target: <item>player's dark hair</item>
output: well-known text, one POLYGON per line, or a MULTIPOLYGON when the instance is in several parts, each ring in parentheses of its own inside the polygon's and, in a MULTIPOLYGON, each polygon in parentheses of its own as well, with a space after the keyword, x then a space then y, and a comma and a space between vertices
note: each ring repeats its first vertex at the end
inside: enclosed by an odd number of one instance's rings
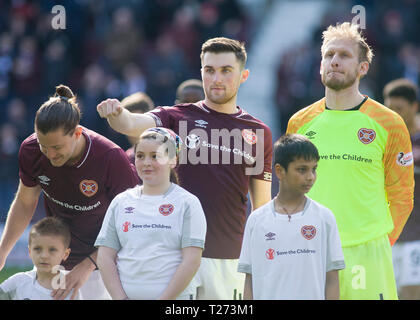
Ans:
POLYGON ((56 217, 45 217, 33 225, 30 230, 29 235, 29 246, 31 242, 34 235, 49 236, 55 236, 63 238, 63 243, 66 249, 70 246, 71 238, 71 234, 68 226, 60 219, 56 217))
POLYGON ((236 40, 223 37, 216 37, 218 38, 213 38, 206 41, 202 46, 200 57, 201 60, 203 60, 204 54, 207 52, 216 53, 221 53, 232 52, 234 53, 242 68, 244 68, 247 60, 247 55, 244 42, 240 42, 236 40))
POLYGON ((299 159, 310 160, 314 160, 319 161, 320 157, 319 156, 318 150, 314 144, 308 139, 302 135, 298 134, 285 134, 276 141, 274 145, 274 165, 279 164, 287 171, 289 164, 295 160, 299 159))
POLYGON ((384 87, 383 92, 384 99, 392 97, 401 97, 405 99, 410 103, 417 101, 418 97, 418 87, 414 83, 407 79, 401 78, 390 82, 384 87))
POLYGON ((176 103, 194 103, 200 100, 204 99, 204 91, 202 81, 197 79, 188 79, 190 80, 183 81, 178 87, 176 91, 176 103), (184 92, 189 89, 192 89, 197 91, 197 99, 199 100, 191 101, 186 101, 184 96, 184 92), (201 96, 200 98, 198 97, 201 96))
MULTIPOLYGON (((136 156, 137 148, 140 141, 144 139, 148 139, 157 141, 166 146, 165 151, 165 152, 169 157, 169 159, 173 159, 173 158, 177 157, 176 146, 173 146, 173 143, 170 142, 168 137, 162 135, 157 133, 158 132, 148 132, 146 133, 141 135, 141 136, 138 141, 134 146, 134 154, 136 158, 136 156)), ((170 176, 170 181, 176 184, 179 184, 179 178, 175 170, 176 169, 171 169, 170 176)))
POLYGON ((121 101, 121 106, 131 112, 136 112, 145 113, 151 110, 155 107, 154 103, 150 97, 145 93, 141 92, 137 92, 135 93, 130 95, 125 98, 121 101))
POLYGON ((76 127, 80 123, 81 114, 80 110, 76 102, 76 98, 70 88, 64 85, 60 85, 56 87, 56 91, 53 97, 52 97, 41 106, 36 113, 35 120, 35 129, 44 134, 61 129, 63 130, 65 135, 69 134, 73 134, 76 127))

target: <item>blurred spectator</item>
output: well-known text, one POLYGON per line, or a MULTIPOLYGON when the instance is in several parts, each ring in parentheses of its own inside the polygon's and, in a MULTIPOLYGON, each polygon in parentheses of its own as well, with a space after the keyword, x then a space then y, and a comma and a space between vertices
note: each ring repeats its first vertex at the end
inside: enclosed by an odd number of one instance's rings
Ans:
POLYGON ((118 8, 113 15, 112 25, 105 41, 106 48, 105 49, 107 59, 111 62, 114 72, 121 72, 125 65, 136 60, 138 51, 140 51, 142 46, 142 35, 139 26, 134 23, 132 10, 127 7, 118 8))
POLYGON ((382 89, 386 83, 396 78, 404 77, 412 80, 415 84, 419 84, 420 78, 420 39, 416 28, 420 23, 420 2, 411 0, 395 1, 364 0, 360 1, 340 1, 329 7, 329 9, 321 19, 322 23, 314 31, 311 41, 289 50, 281 56, 278 68, 276 101, 281 115, 280 124, 281 132, 285 131, 290 116, 303 107, 307 105, 312 101, 320 99, 324 94, 324 89, 319 78, 319 67, 320 61, 318 47, 322 40, 321 32, 331 25, 341 22, 352 20, 351 9, 353 5, 363 5, 366 10, 366 23, 373 27, 363 31, 364 35, 373 46, 374 57, 368 75, 361 80, 360 86, 363 93, 378 101, 382 100, 382 89))
MULTIPOLYGON (((18 146, 32 131, 34 114, 54 86, 62 83, 73 86, 82 112, 81 123, 109 138, 124 148, 130 146, 124 136, 114 132, 96 113, 96 104, 108 97, 121 99, 135 92, 141 91, 149 94, 158 105, 173 104, 177 86, 183 79, 200 77, 200 61, 197 57, 203 39, 226 34, 246 37, 245 19, 238 0, 129 0, 122 2, 118 0, 82 0, 51 3, 47 1, 19 0, 15 1, 0 1, 0 107, 4 112, 0 113, 0 190, 0 212, 5 214, 17 185, 15 169, 17 156, 13 146, 16 142, 18 146), (54 4, 62 4, 66 12, 66 30, 53 30, 51 23, 54 15, 51 11, 54 4), (13 179, 5 178, 10 173, 13 179)), ((42 216, 42 200, 37 211, 42 216)))

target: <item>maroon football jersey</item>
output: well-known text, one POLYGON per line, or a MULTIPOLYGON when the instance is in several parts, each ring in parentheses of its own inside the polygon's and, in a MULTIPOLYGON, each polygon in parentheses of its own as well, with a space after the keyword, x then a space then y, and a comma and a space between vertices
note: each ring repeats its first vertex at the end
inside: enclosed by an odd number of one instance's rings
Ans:
POLYGON ((83 156, 77 164, 71 166, 53 167, 47 157, 40 150, 35 133, 23 141, 19 153, 19 176, 24 185, 30 187, 40 185, 43 191, 47 216, 57 216, 61 218, 69 225, 71 233, 71 253, 68 259, 63 264, 68 271, 94 251, 94 243, 102 225, 103 219, 109 204, 116 195, 136 185, 139 181, 135 168, 130 163, 124 151, 118 146, 104 137, 83 127, 83 136, 86 140, 86 146, 83 156))
POLYGON ((415 241, 420 240, 420 131, 418 133, 411 137, 412 147, 413 151, 414 165, 414 176, 415 180, 414 199, 414 206, 410 216, 398 240, 399 242, 406 241, 415 241))
POLYGON ((181 151, 177 172, 181 186, 199 198, 205 212, 207 223, 207 233, 203 257, 222 259, 235 259, 239 258, 246 218, 247 199, 250 177, 271 182, 272 141, 271 130, 262 122, 238 107, 238 112, 234 114, 220 113, 209 108, 201 101, 194 104, 183 104, 170 107, 159 107, 147 113, 155 119, 156 125, 170 128, 180 136, 184 146, 181 151))

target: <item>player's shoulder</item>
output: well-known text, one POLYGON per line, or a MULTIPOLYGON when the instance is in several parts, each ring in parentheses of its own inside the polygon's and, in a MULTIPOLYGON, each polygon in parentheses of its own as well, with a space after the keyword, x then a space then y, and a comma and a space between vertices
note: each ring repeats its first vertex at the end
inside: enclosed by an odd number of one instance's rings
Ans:
POLYGON ((184 202, 189 203, 200 203, 200 202, 199 198, 192 193, 187 190, 179 185, 175 183, 172 183, 172 189, 170 192, 170 196, 173 198, 178 199, 184 202))
POLYGON ((324 111, 325 111, 325 97, 313 103, 312 104, 301 109, 294 114, 292 116, 289 120, 289 126, 289 130, 291 126, 297 129, 305 124, 309 122, 320 114, 324 111))
POLYGON ((36 133, 34 133, 29 136, 21 143, 18 154, 19 160, 20 161, 24 161, 27 165, 31 165, 39 160, 43 155, 40 149, 36 133))
POLYGON ((257 128, 263 128, 263 129, 271 132, 271 130, 268 125, 263 122, 262 120, 246 111, 245 109, 240 108, 240 110, 236 116, 235 117, 240 120, 247 121, 248 123, 255 124, 253 125, 257 128))
POLYGON ((262 221, 262 218, 271 215, 273 215, 274 212, 273 211, 274 206, 273 203, 274 200, 273 199, 268 202, 251 212, 248 218, 248 221, 254 221, 254 223, 257 222, 262 221))
POLYGON ((29 151, 39 150, 39 146, 37 136, 35 132, 34 132, 25 139, 23 141, 21 144, 20 150, 29 151))
POLYGON ((31 271, 18 272, 13 275, 0 284, 0 286, 8 291, 13 290, 28 283, 33 282, 35 281, 36 277, 36 271, 34 270, 29 270, 31 271))
POLYGON ((388 130, 397 129, 405 126, 404 121, 400 115, 389 108, 378 102, 368 97, 364 104, 361 106, 360 111, 378 123, 383 127, 388 130))
POLYGON ((335 221, 335 217, 333 213, 330 209, 318 202, 308 197, 307 198, 309 202, 308 206, 308 210, 323 220, 330 221, 335 221))
POLYGON ((129 188, 122 192, 116 195, 113 200, 115 202, 121 202, 123 203, 129 199, 138 198, 140 194, 140 190, 141 186, 140 185, 136 185, 136 186, 129 188))
POLYGON ((83 127, 83 134, 87 142, 87 149, 86 151, 87 155, 93 159, 98 158, 109 157, 110 155, 111 159, 109 160, 114 161, 115 156, 117 158, 124 157, 128 159, 128 157, 124 150, 118 145, 106 137, 94 131, 84 127, 83 127))

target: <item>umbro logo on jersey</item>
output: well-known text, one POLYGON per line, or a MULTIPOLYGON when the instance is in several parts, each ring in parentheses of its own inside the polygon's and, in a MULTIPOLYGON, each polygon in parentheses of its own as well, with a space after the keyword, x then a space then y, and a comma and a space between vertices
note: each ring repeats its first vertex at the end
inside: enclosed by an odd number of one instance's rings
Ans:
POLYGON ((271 232, 270 232, 266 234, 265 235, 267 241, 270 240, 275 240, 275 238, 276 234, 271 232))
POLYGON ((125 213, 130 214, 134 213, 134 209, 136 208, 130 207, 125 207, 127 208, 123 208, 125 209, 125 213))
POLYGON ((196 126, 204 128, 207 128, 207 124, 209 123, 203 120, 195 120, 195 122, 196 126))
POLYGON ((316 132, 312 131, 308 131, 310 132, 306 132, 305 135, 306 135, 308 139, 313 139, 315 138, 316 132))
POLYGON ((38 176, 39 182, 45 185, 49 185, 49 183, 51 180, 51 179, 44 175, 40 176, 38 176))

